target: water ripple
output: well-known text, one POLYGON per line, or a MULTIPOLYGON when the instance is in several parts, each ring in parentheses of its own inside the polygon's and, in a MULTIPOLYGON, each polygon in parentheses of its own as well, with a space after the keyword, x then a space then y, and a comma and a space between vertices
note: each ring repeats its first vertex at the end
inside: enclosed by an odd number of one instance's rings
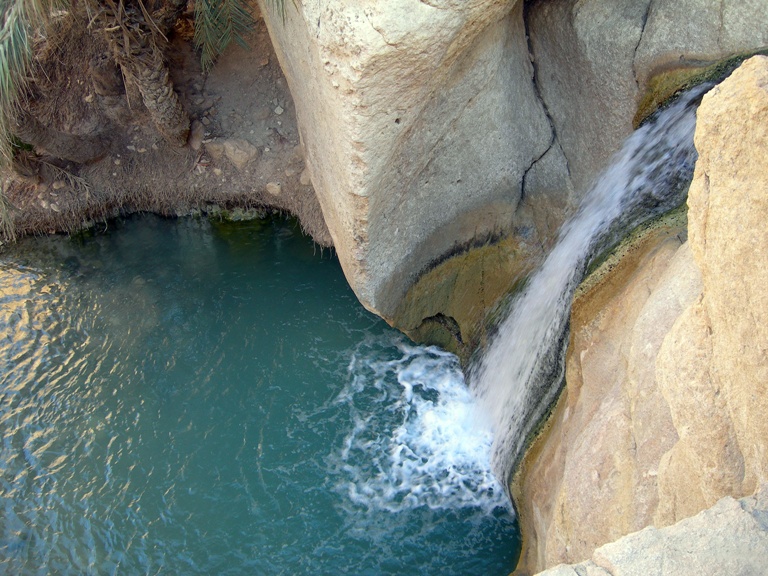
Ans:
POLYGON ((337 263, 325 261, 309 270, 312 247, 296 235, 269 236, 268 229, 247 232, 252 258, 228 236, 216 235, 206 222, 146 220, 134 227, 135 242, 118 233, 78 244, 61 239, 37 239, 0 266, 0 574, 255 574, 508 573, 514 558, 515 525, 498 489, 488 486, 487 437, 471 431, 471 413, 456 359, 437 350, 413 347, 361 308, 347 288, 337 263), (269 273, 280 254, 293 257, 280 263, 281 288, 269 273), (267 268, 250 270, 245 264, 258 261, 267 268))

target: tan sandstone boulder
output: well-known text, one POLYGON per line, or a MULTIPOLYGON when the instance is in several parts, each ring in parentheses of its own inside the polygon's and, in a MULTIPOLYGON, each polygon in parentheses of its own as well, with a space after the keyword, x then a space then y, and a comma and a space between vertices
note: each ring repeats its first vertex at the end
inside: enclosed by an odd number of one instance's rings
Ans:
POLYGON ((704 287, 702 300, 690 309, 667 340, 657 361, 660 386, 680 418, 681 442, 687 444, 663 459, 659 482, 666 504, 659 509, 658 522, 667 523, 692 512, 684 503, 693 499, 691 492, 702 491, 693 508, 708 505, 724 494, 747 494, 768 477, 768 297, 768 87, 768 56, 750 59, 725 82, 707 94, 699 110, 695 142, 700 154, 689 196, 689 229, 691 248, 702 273, 704 287))
POLYGON ((572 308, 572 337, 567 360, 567 386, 545 431, 528 453, 513 486, 521 518, 525 546, 520 573, 588 559, 597 547, 649 525, 661 528, 704 510, 725 496, 739 497, 753 493, 768 477, 768 273, 768 89, 768 57, 756 57, 744 63, 731 77, 706 96, 699 110, 695 142, 700 154, 689 196, 689 242, 681 244, 673 229, 659 229, 647 234, 601 278, 586 287, 572 308))
POLYGON ((679 576, 683 574, 694 574, 698 576, 751 576, 768 573, 768 523, 764 520, 768 514, 768 486, 764 485, 756 495, 736 500, 726 496, 711 508, 669 527, 659 529, 648 527, 597 549, 590 560, 574 565, 561 565, 543 572, 539 576, 647 576, 679 576))

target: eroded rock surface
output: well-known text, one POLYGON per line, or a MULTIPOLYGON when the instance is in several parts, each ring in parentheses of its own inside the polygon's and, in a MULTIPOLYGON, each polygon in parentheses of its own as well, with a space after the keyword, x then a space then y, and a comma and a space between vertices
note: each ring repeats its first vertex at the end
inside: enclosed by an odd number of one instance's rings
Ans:
POLYGON ((736 500, 727 496, 709 509, 669 527, 659 529, 648 527, 597 549, 590 560, 574 565, 563 565, 541 572, 539 576, 674 576, 682 574, 695 574, 699 576, 720 576, 724 574, 749 576, 768 573, 768 486, 764 485, 756 495, 736 500))
MULTIPOLYGON (((577 191, 587 186, 632 131, 638 104, 646 93, 658 89, 653 82, 657 76, 681 70, 692 71, 732 55, 768 47, 768 12, 761 0, 535 0, 528 9, 528 26, 537 74, 537 83, 570 169, 570 175, 577 191)), ((672 95, 673 87, 659 97, 672 95)))
POLYGON ((514 489, 521 517, 525 548, 520 572, 585 560, 600 546, 649 525, 668 526, 709 507, 726 495, 741 497, 754 492, 768 477, 768 298, 768 112, 768 56, 749 59, 730 78, 706 95, 699 109, 695 142, 700 154, 689 196, 689 242, 672 229, 646 236, 599 281, 576 300, 572 314, 572 338, 567 361, 567 385, 545 433, 535 442, 518 475, 514 489))
POLYGON ((592 179, 631 132, 639 100, 658 70, 681 65, 690 67, 768 44, 766 12, 757 2, 724 1, 715 15, 710 0, 697 0, 682 11, 674 2, 643 0, 542 0, 526 4, 520 0, 390 0, 332 0, 325 2, 286 3, 283 16, 268 1, 260 3, 295 103, 308 170, 348 281, 363 304, 406 332, 427 340, 469 342, 475 325, 506 291, 536 265, 592 179), (691 15, 706 22, 701 36, 689 33, 691 15), (474 249, 484 250, 482 256, 465 256, 474 249), (679 37, 668 39, 679 28, 679 37))
POLYGON ((285 18, 264 9, 294 99, 311 176, 347 278, 363 304, 391 320, 408 287, 436 261, 467 245, 509 234, 520 202, 524 173, 551 148, 551 127, 534 89, 520 2, 499 0, 417 2, 412 0, 375 1, 338 0, 320 3, 286 4, 285 18))

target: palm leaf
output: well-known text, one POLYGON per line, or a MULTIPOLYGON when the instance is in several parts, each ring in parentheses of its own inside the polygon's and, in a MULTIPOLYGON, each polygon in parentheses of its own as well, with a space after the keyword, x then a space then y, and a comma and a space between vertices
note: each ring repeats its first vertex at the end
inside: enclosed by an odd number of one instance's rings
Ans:
POLYGON ((4 186, 5 183, 3 178, 0 178, 0 236, 4 242, 9 242, 14 241, 16 237, 14 224, 11 212, 11 207, 6 196, 4 186))
POLYGON ((26 87, 28 68, 32 52, 32 40, 36 29, 46 23, 50 17, 51 3, 46 0, 0 0, 0 162, 6 162, 10 160, 12 152, 12 124, 15 111, 26 87))
POLYGON ((201 61, 204 71, 210 69, 216 59, 227 47, 233 40, 243 47, 247 47, 244 37, 254 28, 254 20, 243 0, 196 0, 195 5, 195 29, 194 40, 195 44, 201 51, 201 61))

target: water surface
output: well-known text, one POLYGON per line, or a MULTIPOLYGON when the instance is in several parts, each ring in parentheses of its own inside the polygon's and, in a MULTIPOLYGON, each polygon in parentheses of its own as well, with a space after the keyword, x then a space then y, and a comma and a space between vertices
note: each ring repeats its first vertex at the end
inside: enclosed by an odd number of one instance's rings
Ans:
POLYGON ((11 574, 506 574, 513 568, 519 545, 515 521, 489 469, 490 435, 476 426, 472 404, 455 358, 439 349, 416 347, 361 307, 347 286, 337 262, 283 220, 271 219, 237 225, 144 217, 113 225, 110 231, 88 239, 48 238, 29 240, 0 255, 0 572, 11 574))

